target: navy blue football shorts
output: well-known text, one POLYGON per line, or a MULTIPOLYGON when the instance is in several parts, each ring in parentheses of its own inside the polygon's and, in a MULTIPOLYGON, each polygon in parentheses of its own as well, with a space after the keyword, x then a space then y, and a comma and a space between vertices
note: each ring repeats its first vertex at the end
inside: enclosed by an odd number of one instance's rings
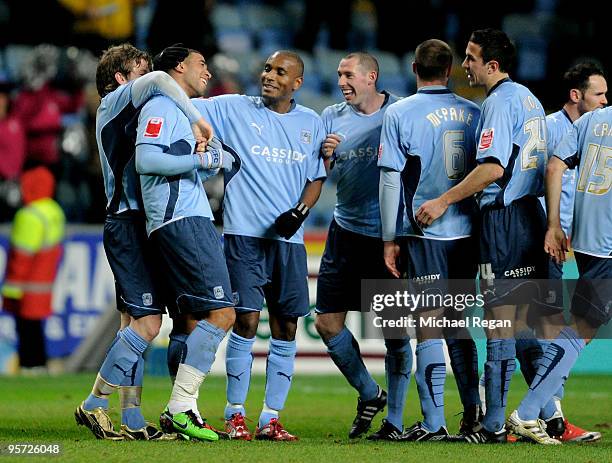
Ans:
MULTIPOLYGON (((411 284, 410 286, 414 292, 436 293, 442 296, 451 295, 457 296, 474 295, 476 290, 475 285, 477 272, 478 250, 476 238, 469 237, 452 240, 435 240, 411 236, 406 239, 406 274, 411 284)), ((434 309, 439 308, 432 305, 425 308, 434 309)))
POLYGON ((324 252, 321 261, 317 283, 317 290, 316 313, 335 313, 361 310, 361 279, 383 279, 392 277, 386 268, 383 256, 383 241, 379 238, 370 237, 350 231, 338 225, 336 221, 332 220, 329 229, 324 252))
POLYGON ((575 292, 572 301, 572 313, 586 319, 594 326, 599 326, 608 323, 612 316, 612 258, 605 258, 593 256, 578 252, 574 252, 580 276, 578 280, 575 292))
POLYGON ((487 307, 494 307, 505 305, 527 304, 537 300, 539 296, 536 279, 542 280, 548 277, 549 259, 543 248, 544 237, 546 230, 546 220, 544 212, 538 199, 534 195, 518 199, 505 207, 497 208, 485 208, 481 211, 480 224, 480 288, 487 307))
POLYGON ((103 237, 103 244, 115 281, 117 309, 135 318, 139 318, 149 315, 157 315, 165 313, 165 306, 158 290, 159 286, 157 277, 155 273, 156 265, 153 248, 146 236, 145 219, 141 213, 135 212, 125 212, 121 214, 107 216, 104 226, 103 237))
POLYGON ((235 307, 237 312, 261 311, 265 299, 269 312, 279 317, 301 317, 309 314, 308 278, 306 250, 304 245, 272 239, 226 234, 224 234, 224 250, 234 295, 235 307))
POLYGON ((166 295, 170 312, 193 314, 233 306, 231 285, 224 257, 220 236, 209 218, 197 216, 183 218, 167 224, 151 233, 150 238, 157 248, 161 257, 159 261, 163 272, 166 295))

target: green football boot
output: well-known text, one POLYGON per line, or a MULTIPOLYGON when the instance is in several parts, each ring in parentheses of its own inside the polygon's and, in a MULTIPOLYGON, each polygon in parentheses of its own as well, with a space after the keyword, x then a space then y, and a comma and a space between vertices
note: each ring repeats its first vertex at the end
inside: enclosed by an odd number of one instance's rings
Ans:
POLYGON ((187 436, 189 440, 194 439, 205 441, 215 441, 219 440, 219 436, 212 427, 198 418, 192 410, 171 415, 167 409, 160 415, 160 424, 161 428, 164 433, 177 433, 183 436, 187 436))

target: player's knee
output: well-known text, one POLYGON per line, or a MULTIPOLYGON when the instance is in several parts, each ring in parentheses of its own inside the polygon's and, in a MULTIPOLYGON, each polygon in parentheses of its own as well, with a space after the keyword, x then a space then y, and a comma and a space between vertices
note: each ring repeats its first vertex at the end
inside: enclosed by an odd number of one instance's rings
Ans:
POLYGON ((315 322, 315 327, 318 333, 326 344, 326 342, 330 341, 328 340, 337 335, 342 329, 342 327, 339 328, 329 323, 329 320, 325 316, 317 315, 315 322))
POLYGON ((134 319, 130 324, 140 336, 150 342, 158 335, 161 327, 162 320, 161 316, 157 315, 153 315, 149 316, 146 316, 138 319, 134 319))
POLYGON ((234 325, 236 318, 235 311, 233 307, 227 307, 215 310, 209 312, 208 317, 206 317, 207 321, 224 330, 227 331, 234 325))
POLYGON ((259 312, 248 312, 244 313, 237 313, 235 321, 233 328, 234 333, 244 338, 250 339, 254 337, 257 331, 259 319, 259 312))

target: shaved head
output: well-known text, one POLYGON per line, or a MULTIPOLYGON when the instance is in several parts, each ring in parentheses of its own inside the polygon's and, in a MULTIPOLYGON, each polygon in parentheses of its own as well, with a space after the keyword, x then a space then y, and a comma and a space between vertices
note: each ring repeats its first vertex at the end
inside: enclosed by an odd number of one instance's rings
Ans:
POLYGON ((268 59, 272 58, 274 56, 282 56, 288 58, 292 60, 296 63, 297 67, 297 71, 298 77, 302 77, 304 72, 304 63, 301 57, 296 53, 292 51, 288 50, 278 50, 273 53, 268 59))
POLYGON ((357 59, 358 62, 363 71, 367 72, 374 71, 378 77, 379 71, 379 67, 378 62, 374 56, 366 52, 353 52, 343 58, 347 60, 350 59, 357 59))

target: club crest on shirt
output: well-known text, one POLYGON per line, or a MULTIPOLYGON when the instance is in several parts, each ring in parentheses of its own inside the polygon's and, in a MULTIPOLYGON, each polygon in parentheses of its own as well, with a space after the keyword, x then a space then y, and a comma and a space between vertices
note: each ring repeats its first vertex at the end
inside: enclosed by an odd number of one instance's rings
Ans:
POLYGON ((494 130, 493 128, 489 128, 487 129, 483 129, 481 133, 481 136, 478 150, 485 150, 489 149, 492 145, 494 134, 494 130))
POLYGON ((312 134, 310 130, 303 129, 301 132, 301 134, 300 138, 301 142, 308 144, 310 144, 312 140, 312 134))
POLYGON ((159 138, 163 124, 163 118, 159 117, 152 117, 148 119, 147 124, 145 130, 144 137, 151 138, 159 138))

